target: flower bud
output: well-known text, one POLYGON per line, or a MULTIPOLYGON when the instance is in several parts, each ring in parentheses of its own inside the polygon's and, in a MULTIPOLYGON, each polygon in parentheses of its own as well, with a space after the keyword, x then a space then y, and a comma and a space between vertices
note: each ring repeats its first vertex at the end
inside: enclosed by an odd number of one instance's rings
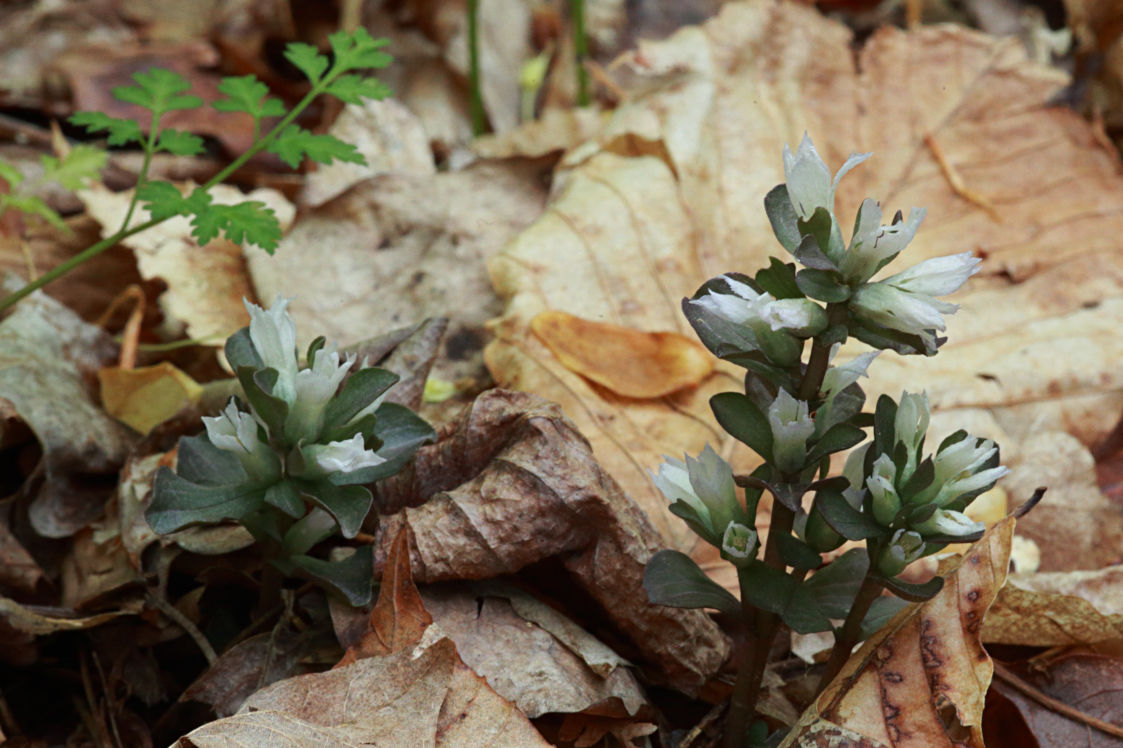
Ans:
POLYGON ((888 455, 882 454, 873 463, 873 473, 867 480, 867 486, 872 496, 872 510, 875 520, 883 526, 889 526, 895 518, 901 507, 901 501, 895 487, 896 469, 894 464, 888 455))
POLYGON ((926 434, 929 422, 929 403, 926 393, 911 394, 906 391, 902 395, 895 418, 895 429, 896 441, 905 445, 907 453, 907 460, 901 471, 900 481, 902 485, 909 480, 917 467, 920 445, 926 434))
POLYGON ((843 536, 830 527, 817 507, 813 505, 811 512, 807 517, 803 532, 804 539, 815 551, 826 552, 839 548, 845 540, 843 536))
POLYGON ((833 215, 835 191, 842 176, 855 166, 868 158, 871 154, 851 154, 832 181, 829 169, 816 150, 811 139, 805 134, 794 156, 787 144, 784 148, 783 155, 786 187, 794 209, 803 220, 807 220, 821 207, 833 215))
POLYGON ((932 485, 922 493, 924 499, 943 507, 964 494, 981 490, 991 485, 1010 471, 1006 467, 1001 466, 980 470, 999 450, 993 441, 969 436, 939 451, 934 458, 934 480, 932 485))
POLYGON ((336 473, 350 473, 366 467, 376 466, 387 461, 372 450, 366 450, 362 434, 356 434, 348 440, 330 442, 326 444, 313 444, 300 447, 300 453, 304 460, 303 477, 321 477, 336 473))
POLYGON ((295 397, 285 423, 285 436, 290 444, 302 440, 314 441, 318 439, 323 423, 324 408, 336 393, 340 384, 355 361, 354 355, 342 359, 336 350, 320 349, 315 354, 309 368, 298 370, 294 380, 295 397))
POLYGON ((259 440, 259 426, 250 413, 238 410, 235 401, 232 397, 226 407, 218 417, 202 417, 208 440, 216 447, 235 454, 250 478, 261 481, 271 481, 280 477, 280 466, 278 458, 268 444, 259 440))
POLYGON ((655 484, 670 502, 682 500, 692 507, 711 533, 710 542, 716 542, 741 506, 737 500, 732 468, 707 444, 697 459, 685 456, 686 462, 667 457, 660 467, 659 474, 653 477, 655 484))
POLYGON ((298 368, 295 325, 287 312, 288 300, 278 295, 271 307, 266 310, 244 299, 244 304, 251 317, 249 328, 250 339, 266 368, 274 368, 278 373, 278 379, 274 385, 272 394, 290 405, 295 401, 295 380, 298 368))
POLYGON ((899 529, 893 536, 889 544, 884 548, 879 556, 877 564, 879 572, 887 577, 894 577, 899 574, 911 563, 921 556, 926 545, 921 535, 915 532, 899 529))
POLYGON ((803 469, 806 458, 806 442, 814 431, 814 423, 809 414, 807 402, 796 399, 785 390, 781 388, 768 410, 767 417, 772 429, 773 443, 772 447, 775 466, 782 472, 790 473, 803 469))

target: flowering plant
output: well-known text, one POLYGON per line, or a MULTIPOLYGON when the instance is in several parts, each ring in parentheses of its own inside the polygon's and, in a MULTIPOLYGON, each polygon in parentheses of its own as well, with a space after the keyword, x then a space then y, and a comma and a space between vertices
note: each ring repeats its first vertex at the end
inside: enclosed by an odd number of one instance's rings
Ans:
POLYGON ((841 177, 871 154, 853 154, 834 177, 806 135, 795 153, 784 147, 785 180, 763 200, 774 234, 796 262, 775 259, 752 277, 732 272, 710 280, 683 304, 684 313, 705 345, 717 356, 746 369, 745 390, 714 395, 710 404, 720 426, 763 458, 764 463, 749 475, 739 475, 708 445, 697 458, 667 459, 654 479, 675 513, 737 568, 741 599, 709 580, 687 555, 666 549, 648 563, 644 584, 652 602, 670 606, 716 608, 743 622, 749 635, 732 697, 726 745, 765 742, 764 723, 748 728, 772 642, 781 622, 800 634, 833 630, 837 641, 819 689, 834 679, 857 642, 872 633, 907 601, 926 600, 940 591, 942 578, 916 585, 897 578, 909 564, 954 542, 978 540, 984 528, 962 512, 1006 473, 994 442, 956 431, 929 454, 924 450, 930 408, 926 394, 903 393, 899 401, 882 395, 872 414, 863 412, 865 396, 858 382, 880 350, 933 356, 943 342, 944 318, 958 307, 937 298, 959 289, 981 264, 970 252, 926 260, 882 280, 872 279, 910 243, 924 217, 924 209, 912 209, 906 222, 900 213, 886 226, 879 206, 872 198, 862 202, 850 241, 845 242, 834 210, 834 194, 841 177), (765 490, 775 499, 763 550, 755 526, 756 505, 765 490), (851 336, 875 349, 834 365, 839 347, 851 336), (842 476, 828 477, 831 455, 851 449, 842 476), (821 554, 838 549, 847 539, 864 543, 824 566, 821 554), (744 489, 744 503, 736 498, 736 485, 744 489))
POLYGON ((315 545, 337 533, 349 540, 357 535, 373 504, 372 493, 364 486, 397 473, 422 443, 433 437, 432 427, 405 406, 383 402, 384 394, 399 378, 388 370, 358 365, 355 354, 342 355, 321 336, 309 345, 306 368, 298 366, 295 325, 287 312, 287 301, 280 298, 267 310, 246 302, 252 322, 229 338, 224 349, 243 391, 243 399, 232 398, 220 415, 203 418, 206 433, 179 440, 176 471, 161 467, 155 481, 153 498, 145 516, 156 533, 170 533, 190 525, 234 520, 245 526, 261 546, 269 563, 283 574, 306 577, 340 593, 354 605, 364 604, 371 596, 372 558, 369 544, 341 560, 329 561, 308 554, 315 545))

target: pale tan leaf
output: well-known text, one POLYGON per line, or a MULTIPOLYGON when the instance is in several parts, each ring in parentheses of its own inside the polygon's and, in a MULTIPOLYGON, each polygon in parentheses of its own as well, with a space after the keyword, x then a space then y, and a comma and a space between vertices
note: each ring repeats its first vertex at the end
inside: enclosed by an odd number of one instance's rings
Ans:
POLYGON ((1123 639, 1123 566, 1112 566, 1099 570, 1012 575, 986 618, 983 636, 985 642, 1046 647, 1073 645, 1090 645, 1106 641, 1123 639))

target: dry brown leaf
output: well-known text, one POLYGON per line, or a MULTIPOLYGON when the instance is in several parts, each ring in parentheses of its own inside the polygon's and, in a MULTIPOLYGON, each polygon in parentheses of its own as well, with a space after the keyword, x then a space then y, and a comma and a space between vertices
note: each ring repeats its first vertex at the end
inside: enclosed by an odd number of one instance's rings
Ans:
POLYGON ((161 362, 152 366, 127 369, 108 367, 99 370, 98 375, 102 403, 107 413, 142 434, 146 434, 153 428, 183 410, 197 403, 203 389, 194 379, 169 362, 161 362))
POLYGON ((1040 550, 1040 570, 1048 572, 1098 568, 1123 561, 1123 509, 1109 501, 1097 488, 1094 461, 1087 449, 1071 436, 1055 431, 1044 431, 1031 436, 1020 445, 1018 461, 1011 466, 1011 472, 1002 482, 1010 497, 1011 509, 1028 498, 1037 487, 1044 486, 1048 489, 1042 502, 1018 523, 1019 534, 1034 541, 1040 550))
POLYGON ((393 541, 385 563, 377 602, 369 616, 369 628, 354 646, 349 647, 335 668, 344 667, 364 658, 389 655, 414 646, 420 641, 425 630, 433 621, 412 578, 410 566, 409 541, 409 527, 402 527, 393 541))
POLYGON ((0 520, 0 586, 10 591, 13 590, 26 593, 34 593, 41 582, 47 579, 44 571, 13 534, 9 528, 6 520, 0 520))
MULTIPOLYGON (((549 713, 573 714, 589 711, 596 715, 618 719, 636 718, 647 701, 634 676, 617 656, 617 665, 602 674, 595 672, 579 654, 549 631, 520 614, 512 603, 517 598, 524 606, 538 601, 517 589, 501 590, 492 585, 464 589, 447 585, 427 588, 422 594, 436 627, 455 642, 463 661, 486 680, 499 694, 513 702, 531 719, 549 713)), ((607 648, 560 614, 551 610, 553 617, 569 624, 578 646, 607 648)), ((540 613, 548 607, 539 603, 540 613)))
POLYGON ((0 618, 12 629, 37 636, 69 631, 77 631, 100 626, 121 616, 139 613, 142 606, 137 604, 131 611, 124 609, 99 613, 83 617, 76 616, 72 609, 25 606, 13 600, 0 596, 0 618))
POLYGON ((482 158, 494 159, 520 157, 534 158, 569 149, 595 136, 608 115, 598 109, 590 107, 578 108, 551 107, 545 110, 538 119, 523 123, 513 129, 501 134, 482 136, 473 140, 470 146, 473 153, 482 158))
POLYGON ((419 449, 412 472, 380 484, 379 511, 408 507, 381 520, 375 547, 376 568, 384 564, 389 546, 402 525, 412 528, 411 555, 414 578, 423 583, 459 579, 485 579, 511 573, 552 556, 560 556, 576 583, 603 607, 610 619, 663 674, 664 678, 683 690, 695 690, 717 671, 726 657, 729 645, 714 624, 704 613, 647 604, 642 584, 645 562, 664 545, 650 523, 592 458, 587 442, 555 406, 529 394, 491 390, 478 397, 469 412, 441 430, 436 444, 419 449))
POLYGON ((1014 644, 1043 647, 1051 647, 1077 644, 1092 645, 1100 642, 1123 639, 1123 566, 1113 566, 1100 570, 1012 575, 986 618, 983 640, 989 643, 1014 644))
POLYGON ((623 56, 615 70, 631 100, 616 110, 596 140, 567 153, 548 210, 490 264, 497 291, 509 301, 486 360, 499 385, 532 390, 560 403, 591 441, 598 459, 675 546, 690 550, 697 540, 669 511, 648 475, 664 454, 697 453, 708 440, 745 469, 752 460, 714 427, 707 400, 714 392, 740 388, 739 374, 723 366, 706 382, 666 403, 620 401, 571 374, 530 333, 530 320, 545 310, 562 311, 642 330, 675 330, 690 336, 678 302, 709 278, 729 270, 752 271, 783 252, 771 236, 761 199, 783 177, 780 149, 809 131, 827 162, 836 168, 850 151, 874 151, 874 157, 840 183, 839 206, 844 226, 863 196, 875 195, 887 211, 926 205, 929 217, 907 253, 885 272, 928 258, 972 249, 984 258, 983 275, 956 298, 964 307, 949 321, 949 342, 938 358, 882 356, 870 368, 868 395, 927 389, 937 412, 1021 439, 1045 422, 1071 430, 1089 442, 1109 429, 1123 404, 1123 371, 1113 363, 1123 356, 1123 340, 1113 332, 1123 321, 1123 253, 1115 251, 1123 231, 1123 190, 1117 158, 1079 116, 1046 103, 1068 82, 1057 70, 1029 63, 1016 40, 998 40, 961 28, 881 29, 854 55, 848 29, 796 4, 756 0, 726 4, 719 17, 623 56), (1001 209, 1003 222, 955 194, 925 139, 930 135, 967 186, 1001 209))
POLYGON ((451 748, 547 746, 524 715, 489 688, 486 682, 462 663, 451 640, 441 639, 417 653, 408 649, 387 656, 366 658, 339 669, 287 679, 251 695, 237 715, 210 723, 181 738, 177 746, 204 748, 230 745, 230 741, 242 741, 251 746, 291 745, 312 748, 328 745, 374 745, 398 748, 432 745, 451 748))
POLYGON ((906 608, 865 643, 806 712, 780 748, 835 746, 848 739, 857 745, 902 748, 934 748, 958 746, 983 747, 981 727, 985 698, 994 666, 979 640, 984 618, 1005 580, 1015 520, 1007 519, 994 526, 967 553, 946 570, 944 589, 929 601, 906 608))
POLYGON ((707 350, 694 340, 677 333, 663 332, 648 333, 626 327, 587 320, 564 312, 546 311, 535 316, 530 323, 530 329, 550 350, 563 366, 624 397, 643 399, 659 398, 684 388, 696 386, 714 370, 714 358, 707 350))
MULTIPOLYGON (((176 216, 159 225, 124 240, 123 244, 133 249, 141 276, 146 279, 160 278, 168 285, 167 291, 158 298, 165 315, 163 334, 170 338, 186 332, 187 337, 220 346, 229 335, 248 323, 249 317, 243 306, 242 298, 254 298, 246 273, 243 250, 252 258, 254 254, 269 256, 257 247, 242 248, 224 239, 216 239, 201 248, 192 237, 189 217, 176 216)), ((114 193, 99 185, 79 191, 89 213, 103 225, 103 235, 107 236, 117 230, 126 215, 131 197, 131 191, 114 193)), ((215 203, 229 204, 250 200, 261 201, 274 211, 283 229, 293 222, 295 208, 276 190, 261 188, 246 194, 233 187, 219 184, 210 190, 215 203)), ((138 208, 131 219, 131 225, 143 224, 149 217, 146 209, 138 208)), ((264 303, 271 303, 274 296, 269 296, 264 303)))
MULTIPOLYGON (((116 359, 116 346, 106 333, 86 323, 53 299, 37 292, 20 303, 0 324, 0 420, 13 447, 21 441, 37 440, 43 453, 31 475, 24 479, 18 493, 32 500, 28 511, 33 529, 44 537, 68 537, 102 513, 103 502, 113 492, 107 479, 103 484, 96 477, 114 478, 136 436, 99 409, 88 384, 96 378, 96 371, 116 359), (20 424, 32 432, 21 438, 20 424)), ((21 283, 6 285, 6 293, 16 289, 21 283)), ((19 476, 12 476, 12 482, 18 485, 19 476)))

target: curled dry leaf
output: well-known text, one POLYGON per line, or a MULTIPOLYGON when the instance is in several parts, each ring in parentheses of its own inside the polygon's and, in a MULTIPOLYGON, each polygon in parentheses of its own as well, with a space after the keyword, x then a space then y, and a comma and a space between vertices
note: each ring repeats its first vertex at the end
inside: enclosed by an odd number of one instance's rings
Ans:
POLYGON ((187 374, 170 362, 164 361, 151 366, 127 369, 116 367, 105 367, 98 372, 101 400, 107 413, 142 434, 147 434, 153 428, 181 411, 197 403, 203 391, 201 386, 187 374))
MULTIPOLYGON (((69 536, 100 515, 114 477, 136 437, 125 427, 110 418, 98 407, 91 386, 99 369, 116 359, 116 346, 106 333, 82 321, 71 311, 39 292, 19 304, 0 324, 0 349, 5 353, 0 363, 0 423, 5 423, 4 433, 17 444, 21 441, 19 424, 25 425, 42 450, 42 456, 31 475, 25 477, 18 493, 32 499, 29 511, 32 527, 42 536, 56 538, 69 536)), ((8 292, 23 284, 6 285, 8 292)))
POLYGON ((458 657, 453 641, 443 638, 417 651, 407 648, 386 656, 365 658, 337 670, 285 679, 251 695, 237 715, 204 725, 178 741, 180 747, 206 748, 230 745, 231 741, 268 738, 262 745, 288 745, 315 748, 325 745, 377 745, 389 748, 412 748, 416 746, 445 746, 449 748, 499 747, 524 748, 548 746, 520 710, 497 694, 458 657))
POLYGON ((993 666, 980 640, 984 617, 1005 581, 1015 520, 1007 518, 993 527, 945 572, 945 587, 931 600, 905 608, 853 655, 846 666, 802 716, 799 723, 782 743, 780 748, 809 747, 825 748, 850 740, 855 744, 901 748, 934 748, 958 746, 982 747, 982 713, 993 666))
POLYGON ((1078 644, 1091 645, 1102 642, 1123 639, 1123 566, 1114 566, 1099 570, 1012 575, 988 614, 983 634, 984 642, 1049 647, 1078 644))
POLYGON ((624 397, 647 399, 662 397, 684 388, 695 386, 712 372, 715 360, 708 351, 694 340, 673 332, 644 332, 625 327, 588 320, 563 312, 545 311, 531 320, 530 329, 551 351, 563 366, 624 397))
MULTIPOLYGON (((159 225, 126 239, 122 243, 134 251, 139 272, 144 279, 162 279, 168 287, 158 300, 166 318, 163 333, 172 338, 186 332, 187 337, 220 346, 228 336, 250 321, 242 303, 243 297, 254 298, 246 273, 243 250, 251 257, 257 254, 269 256, 257 247, 242 248, 224 239, 216 239, 201 248, 191 235, 190 218, 177 215, 159 225)), ((114 193, 99 184, 78 192, 89 213, 101 223, 105 237, 122 225, 132 196, 131 191, 114 193)), ((274 211, 284 230, 292 223, 296 210, 277 190, 263 188, 247 193, 226 185, 218 185, 210 190, 215 203, 228 204, 251 200, 263 202, 274 211)), ((150 219, 147 211, 139 207, 133 214, 130 225, 137 225, 150 219)), ((273 296, 269 296, 265 303, 271 303, 273 296)))
POLYGON ((695 537, 672 515, 648 476, 663 454, 698 453, 708 440, 746 470, 753 461, 712 428, 707 396, 741 386, 739 373, 722 365, 709 380, 665 403, 623 401, 574 376, 530 332, 530 321, 545 310, 562 311, 642 330, 675 330, 689 336, 678 302, 709 278, 731 270, 751 272, 780 250, 769 229, 761 198, 784 178, 779 155, 784 143, 796 144, 806 129, 829 164, 837 168, 851 151, 873 151, 875 156, 841 182, 839 215, 852 215, 862 197, 873 195, 887 212, 926 205, 929 216, 910 248, 888 271, 931 257, 972 250, 984 258, 983 272, 956 299, 963 307, 949 322, 947 346, 938 358, 881 356, 871 365, 868 395, 926 389, 934 405, 1022 439, 1042 422, 1055 423, 1089 441, 1110 428, 1123 405, 1123 339, 1114 332, 1123 321, 1123 253, 1115 251, 1123 231, 1123 185, 1116 155, 1078 114, 1048 103, 1069 81, 1058 70, 1028 62, 1018 40, 1000 40, 961 28, 880 29, 855 54, 849 29, 795 3, 755 0, 725 4, 718 17, 625 55, 615 70, 628 97, 593 141, 566 154, 548 209, 490 264, 496 288, 508 303, 485 358, 499 385, 532 390, 559 403, 589 438, 599 461, 675 546, 690 551, 695 537), (949 183, 925 138, 933 140, 970 188, 1000 207, 1001 224, 982 206, 960 197, 949 183))
POLYGON ((419 449, 412 473, 393 478, 380 485, 379 507, 382 512, 407 507, 381 520, 375 547, 375 567, 383 565, 392 542, 403 525, 412 529, 410 548, 414 578, 421 582, 463 579, 485 579, 511 573, 554 555, 560 557, 578 585, 602 606, 613 623, 662 671, 662 677, 684 690, 694 690, 717 671, 726 657, 729 645, 715 625, 703 612, 649 605, 642 585, 644 564, 664 544, 640 510, 593 459, 587 442, 556 406, 530 394, 491 390, 478 397, 469 411, 441 431, 436 444, 419 449))

